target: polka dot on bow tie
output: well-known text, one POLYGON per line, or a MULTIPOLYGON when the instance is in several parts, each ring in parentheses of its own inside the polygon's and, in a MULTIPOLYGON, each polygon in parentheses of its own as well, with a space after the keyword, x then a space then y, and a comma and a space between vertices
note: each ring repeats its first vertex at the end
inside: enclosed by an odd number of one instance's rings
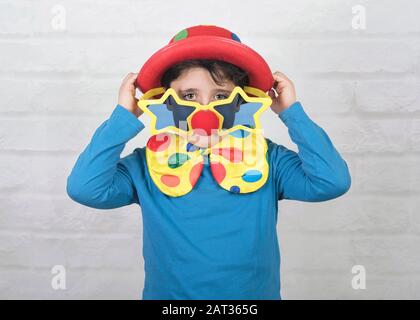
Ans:
POLYGON ((236 193, 240 193, 240 189, 239 186, 234 185, 234 187, 233 185, 230 189, 231 192, 236 193))
POLYGON ((170 143, 170 141, 171 137, 168 135, 164 133, 160 133, 160 134, 155 135, 150 138, 147 143, 147 148, 154 152, 163 151, 167 149, 170 143))
POLYGON ((249 170, 242 175, 242 179, 246 182, 255 182, 261 179, 262 177, 262 173, 258 170, 249 170))

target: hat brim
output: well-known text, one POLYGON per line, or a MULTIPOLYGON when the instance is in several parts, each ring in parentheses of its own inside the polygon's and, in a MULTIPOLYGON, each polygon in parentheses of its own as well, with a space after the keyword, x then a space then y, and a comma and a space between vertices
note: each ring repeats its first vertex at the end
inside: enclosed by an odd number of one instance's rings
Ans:
POLYGON ((169 44, 154 53, 145 63, 142 67, 138 75, 136 82, 139 89, 144 93, 153 88, 160 87, 160 81, 165 71, 173 65, 184 60, 195 59, 216 59, 231 63, 248 72, 249 80, 249 86, 257 88, 265 92, 269 91, 273 87, 274 79, 270 69, 266 61, 254 50, 240 42, 222 37, 214 36, 195 36, 190 38, 177 41, 169 44))

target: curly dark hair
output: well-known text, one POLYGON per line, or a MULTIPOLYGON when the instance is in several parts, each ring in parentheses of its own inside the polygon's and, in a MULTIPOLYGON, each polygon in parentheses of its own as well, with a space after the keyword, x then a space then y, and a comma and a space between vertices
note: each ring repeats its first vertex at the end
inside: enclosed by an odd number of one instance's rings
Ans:
POLYGON ((170 87, 171 82, 179 77, 183 71, 195 67, 200 67, 204 68, 209 71, 212 78, 216 84, 220 85, 227 80, 231 81, 237 86, 243 87, 249 85, 249 80, 248 73, 242 69, 230 63, 223 61, 219 60, 201 59, 191 59, 189 60, 185 60, 172 66, 168 69, 165 72, 161 79, 161 86, 166 89, 170 87))

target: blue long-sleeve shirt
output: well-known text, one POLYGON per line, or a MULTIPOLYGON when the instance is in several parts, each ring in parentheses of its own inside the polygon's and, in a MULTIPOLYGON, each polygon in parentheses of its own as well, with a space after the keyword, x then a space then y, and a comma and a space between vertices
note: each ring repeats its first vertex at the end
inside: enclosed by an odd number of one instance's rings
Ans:
POLYGON ((222 189, 213 178, 208 162, 204 166, 200 178, 191 192, 181 197, 170 197, 160 192, 151 179, 146 164, 145 147, 137 148, 130 154, 122 158, 120 156, 126 143, 144 129, 143 123, 121 105, 117 105, 111 115, 95 132, 90 142, 78 158, 67 181, 67 193, 74 201, 87 206, 100 209, 111 209, 136 203, 141 206, 143 225, 143 250, 145 277, 142 299, 281 299, 280 288, 280 255, 276 230, 279 200, 286 199, 315 202, 333 199, 345 193, 350 188, 351 180, 347 165, 333 145, 326 132, 308 117, 299 101, 279 113, 279 118, 287 127, 292 141, 297 144, 298 152, 293 151, 268 139, 269 178, 263 187, 252 193, 234 194, 222 189))

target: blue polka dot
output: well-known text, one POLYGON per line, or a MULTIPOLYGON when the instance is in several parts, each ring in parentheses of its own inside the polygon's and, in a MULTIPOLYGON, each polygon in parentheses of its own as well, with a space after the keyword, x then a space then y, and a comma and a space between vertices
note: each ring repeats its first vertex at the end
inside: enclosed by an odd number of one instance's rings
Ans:
POLYGON ((236 138, 244 138, 246 137, 251 133, 242 129, 237 129, 239 130, 236 130, 230 133, 230 135, 236 138))
POLYGON ((199 149, 199 147, 191 143, 188 143, 186 146, 186 150, 187 152, 191 152, 195 151, 199 149))
POLYGON ((240 38, 234 33, 232 33, 231 38, 236 41, 241 42, 240 38))
POLYGON ((242 175, 242 179, 246 182, 255 182, 261 179, 262 177, 262 173, 258 170, 249 170, 242 175))
POLYGON ((231 192, 236 193, 240 193, 240 188, 237 186, 235 185, 231 187, 230 190, 231 192))

